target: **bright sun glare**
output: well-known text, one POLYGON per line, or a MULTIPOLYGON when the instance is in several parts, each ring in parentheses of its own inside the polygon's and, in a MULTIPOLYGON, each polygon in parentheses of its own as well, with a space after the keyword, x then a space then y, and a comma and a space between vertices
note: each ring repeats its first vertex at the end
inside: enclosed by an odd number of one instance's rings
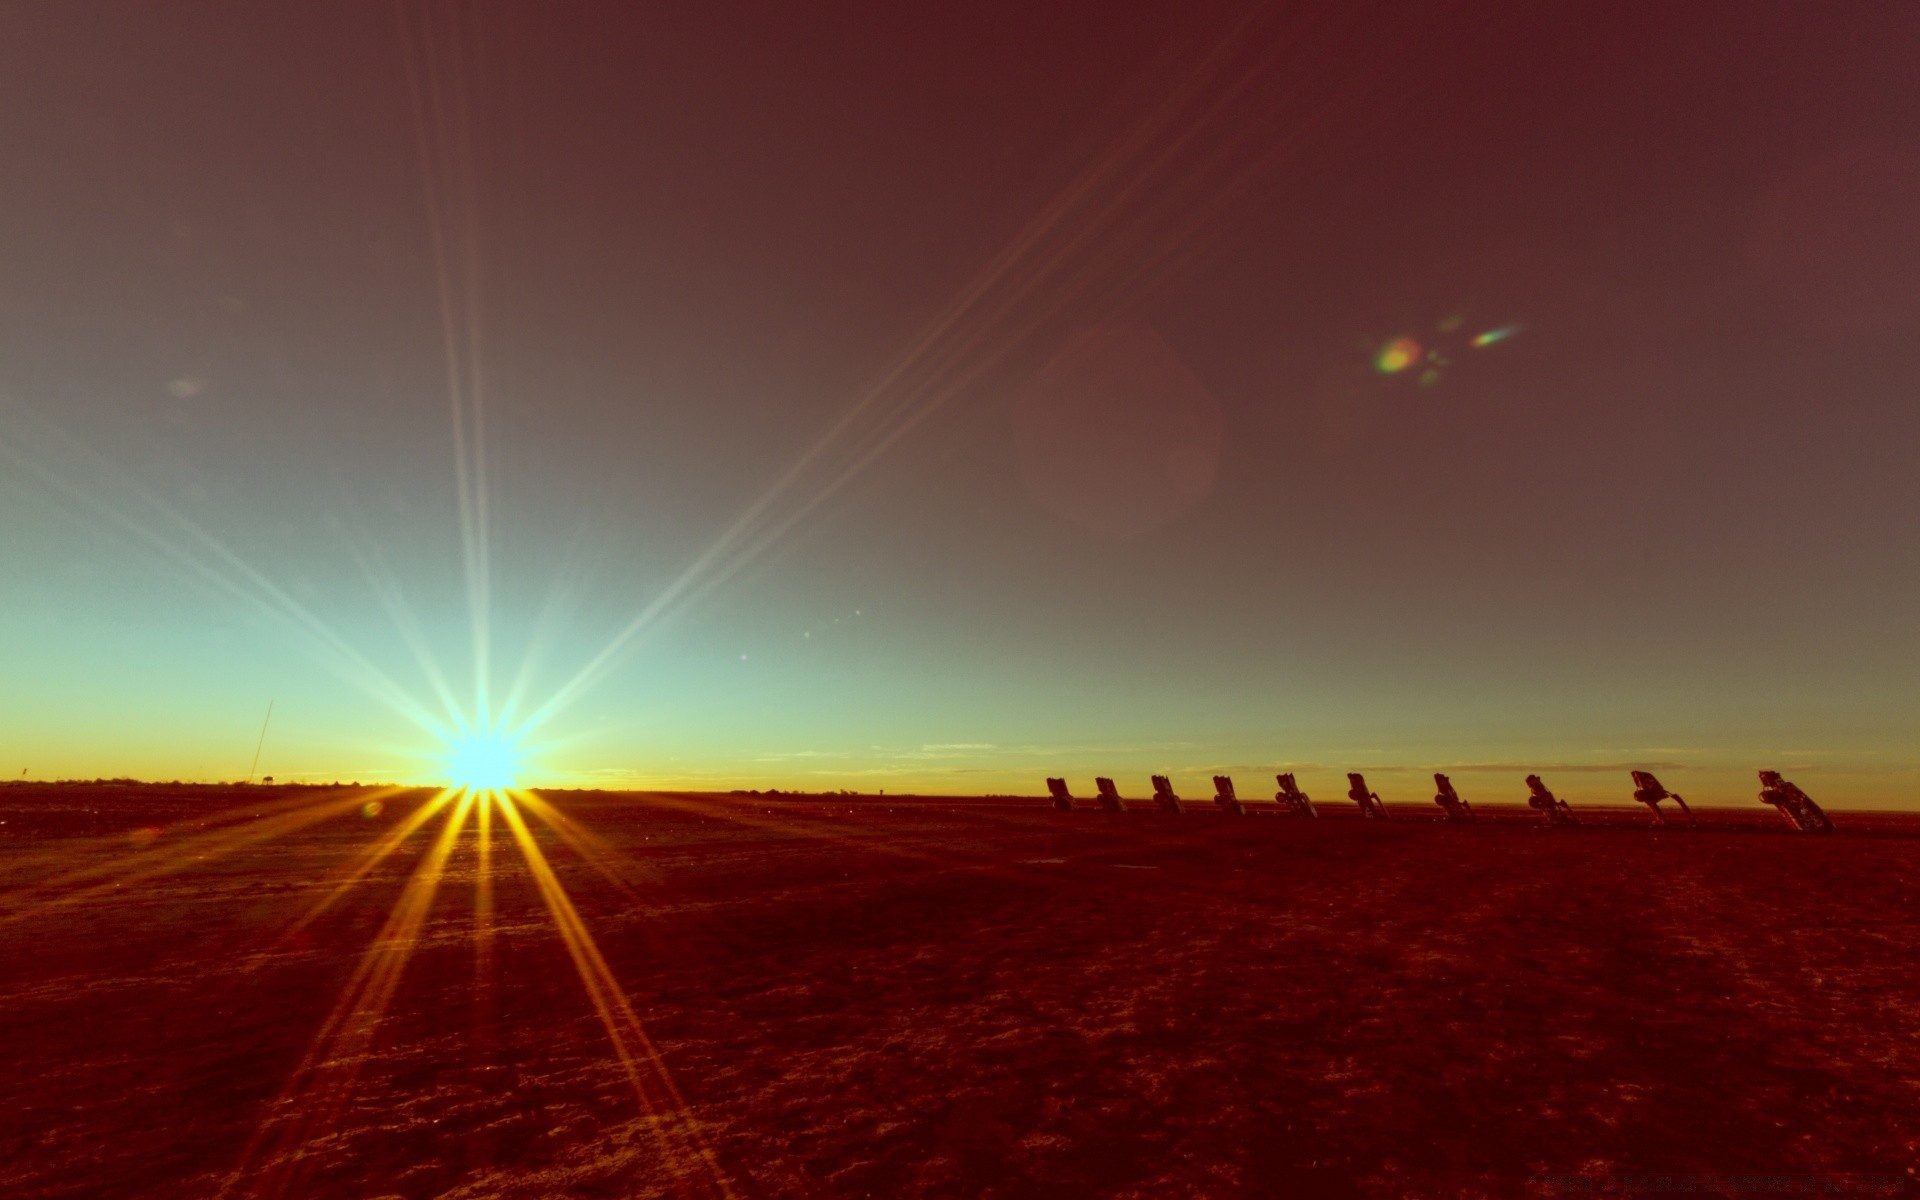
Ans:
POLYGON ((506 790, 514 786, 521 768, 520 756, 517 747, 503 736, 490 734, 475 734, 450 743, 447 761, 449 782, 454 788, 478 791, 506 790))

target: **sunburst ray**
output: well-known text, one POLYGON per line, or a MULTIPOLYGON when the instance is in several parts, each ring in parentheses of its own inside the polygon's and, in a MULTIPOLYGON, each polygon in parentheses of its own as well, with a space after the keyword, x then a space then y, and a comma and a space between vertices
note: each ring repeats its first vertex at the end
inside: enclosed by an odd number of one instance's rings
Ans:
POLYGON ((514 797, 503 793, 496 797, 501 814, 523 856, 619 1062, 630 1083, 664 1155, 681 1183, 699 1185, 699 1194, 730 1198, 737 1195, 706 1139, 701 1124, 673 1078, 659 1050, 611 970, 594 939, 519 812, 514 797))
MULTIPOLYGON (((251 820, 264 809, 258 804, 224 811, 213 818, 224 824, 197 833, 187 832, 189 822, 177 822, 156 832, 153 843, 164 848, 126 852, 126 835, 94 840, 87 850, 114 856, 110 862, 75 868, 19 889, 7 897, 8 908, 0 913, 0 927, 99 899, 134 885, 200 868, 266 842, 298 832, 362 808, 364 804, 396 794, 403 789, 392 788, 369 792, 355 791, 344 795, 334 792, 289 800, 251 820)), ((59 857, 71 861, 71 850, 59 857)))
MULTIPOLYGON (((334 1128, 373 1047, 375 1036, 396 992, 405 967, 416 948, 452 849, 474 806, 476 798, 470 793, 459 796, 431 847, 411 873, 388 918, 364 953, 334 1006, 271 1108, 280 1111, 277 1126, 263 1121, 220 1193, 224 1197, 243 1187, 255 1196, 274 1197, 298 1193, 316 1164, 302 1149, 334 1128)), ((442 792, 429 807, 433 813, 443 810, 450 794, 442 792)))

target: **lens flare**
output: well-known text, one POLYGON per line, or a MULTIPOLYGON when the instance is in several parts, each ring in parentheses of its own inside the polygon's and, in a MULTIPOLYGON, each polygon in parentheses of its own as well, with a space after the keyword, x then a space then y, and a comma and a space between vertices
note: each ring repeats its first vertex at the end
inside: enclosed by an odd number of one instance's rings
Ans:
POLYGON ((1471 342, 1472 348, 1484 348, 1509 338, 1518 333, 1522 327, 1518 325, 1509 325, 1485 331, 1475 336, 1471 342))
POLYGON ((1387 342, 1378 352, 1375 359, 1375 369, 1384 374, 1393 374, 1401 372, 1419 360, 1422 354, 1420 343, 1409 337, 1400 337, 1387 342))

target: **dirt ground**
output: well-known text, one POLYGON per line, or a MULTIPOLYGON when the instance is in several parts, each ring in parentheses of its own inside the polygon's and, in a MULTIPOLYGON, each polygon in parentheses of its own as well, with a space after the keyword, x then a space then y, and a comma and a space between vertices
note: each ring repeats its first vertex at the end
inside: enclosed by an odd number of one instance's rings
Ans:
POLYGON ((344 794, 323 789, 15 786, 0 788, 0 1188, 7 1197, 790 1197, 1907 1195, 1920 1153, 1920 817, 1839 813, 1834 837, 1794 836, 1767 810, 1704 813, 1697 831, 1655 831, 1638 812, 1592 813, 1581 830, 1545 831, 1524 808, 1456 828, 1407 807, 1386 823, 1257 815, 1054 812, 1039 800, 547 794, 593 840, 569 842, 529 814, 527 824, 593 946, 571 953, 535 872, 494 814, 486 894, 473 823, 450 846, 430 904, 421 894, 449 808, 397 839, 430 794, 344 794), (365 852, 386 837, 398 848, 369 867, 365 852))

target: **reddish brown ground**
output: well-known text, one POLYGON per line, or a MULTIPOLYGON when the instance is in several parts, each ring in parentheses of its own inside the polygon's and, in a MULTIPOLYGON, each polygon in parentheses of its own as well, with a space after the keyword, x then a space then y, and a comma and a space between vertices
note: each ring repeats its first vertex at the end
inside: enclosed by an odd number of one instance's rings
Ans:
MULTIPOLYGON (((1536 829, 1522 809, 1480 828, 1447 828, 1409 810, 1390 822, 1055 812, 1036 802, 561 795, 552 799, 618 848, 624 891, 543 834, 556 868, 658 1048, 737 1196, 1518 1196, 1537 1172, 1850 1174, 1908 1179, 1920 1156, 1920 819, 1840 814, 1842 834, 1824 839, 1788 835, 1767 810, 1707 815, 1699 832, 1653 832, 1633 813, 1566 834, 1536 829)), ((214 1196, 259 1128, 288 1129, 281 1091, 431 839, 423 833, 303 935, 283 937, 335 869, 422 799, 408 796, 220 857, 201 822, 236 805, 271 813, 291 792, 10 786, 0 801, 0 1196, 214 1196), (51 883, 84 867, 121 873, 51 883)), ((517 855, 502 849, 492 996, 475 987, 472 842, 463 845, 340 1117, 239 1181, 233 1196, 292 1178, 303 1196, 703 1196, 678 1188, 517 855)))

